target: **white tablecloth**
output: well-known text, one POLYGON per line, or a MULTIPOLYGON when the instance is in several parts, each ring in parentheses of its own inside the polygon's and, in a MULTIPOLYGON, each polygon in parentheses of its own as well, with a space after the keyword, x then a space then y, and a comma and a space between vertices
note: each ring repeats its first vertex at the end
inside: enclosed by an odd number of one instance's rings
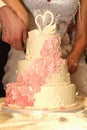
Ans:
MULTIPOLYGON (((64 113, 66 112, 48 112, 36 111, 33 113, 31 112, 28 114, 13 113, 9 113, 0 109, 0 130, 14 130, 12 129, 19 130, 87 130, 87 113, 86 106, 84 110, 73 113, 68 112, 64 113)), ((0 103, 1 109, 4 101, 4 99, 2 99, 1 98, 0 103)))

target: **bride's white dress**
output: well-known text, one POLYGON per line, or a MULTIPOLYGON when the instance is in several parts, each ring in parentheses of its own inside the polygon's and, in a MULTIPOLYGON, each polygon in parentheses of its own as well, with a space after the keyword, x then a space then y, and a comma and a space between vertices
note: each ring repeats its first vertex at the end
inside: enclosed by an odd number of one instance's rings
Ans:
MULTIPOLYGON (((25 5, 29 10, 30 16, 30 30, 34 29, 35 27, 34 18, 38 13, 42 13, 42 15, 45 11, 50 10, 54 15, 54 21, 57 25, 57 29, 59 34, 61 35, 62 41, 61 45, 62 49, 63 56, 66 57, 71 51, 71 50, 73 43, 74 40, 73 39, 71 44, 70 41, 69 37, 67 33, 67 28, 71 21, 75 16, 78 10, 79 10, 79 6, 80 4, 79 0, 52 0, 49 2, 46 0, 23 0, 23 1, 25 5)), ((11 48, 11 49, 8 56, 8 61, 5 67, 5 71, 6 73, 4 77, 3 78, 3 83, 5 87, 8 82, 12 82, 16 81, 16 80, 17 74, 16 76, 17 64, 18 60, 24 59, 25 54, 24 53, 23 51, 18 51, 13 48, 11 48)), ((77 72, 72 75, 71 76, 71 80, 76 84, 77 88, 78 91, 79 89, 79 93, 87 95, 87 78, 86 74, 87 70, 87 66, 84 59, 84 57, 83 55, 79 63, 79 67, 77 71, 77 72)), ((49 17, 47 20, 48 23, 49 19, 49 17)))

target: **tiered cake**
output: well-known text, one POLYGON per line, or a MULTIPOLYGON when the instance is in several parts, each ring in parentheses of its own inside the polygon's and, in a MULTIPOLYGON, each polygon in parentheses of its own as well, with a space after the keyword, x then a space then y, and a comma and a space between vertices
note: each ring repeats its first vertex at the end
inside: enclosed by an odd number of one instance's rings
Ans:
POLYGON ((44 15, 38 14, 35 19, 36 24, 38 28, 29 32, 29 37, 27 41, 26 52, 25 60, 19 61, 18 64, 17 74, 18 74, 17 82, 15 83, 11 83, 7 84, 6 95, 6 104, 13 107, 18 107, 22 108, 35 109, 44 110, 53 109, 53 110, 57 109, 61 109, 70 107, 74 107, 76 103, 76 89, 75 85, 71 83, 70 78, 70 76, 68 72, 67 64, 66 60, 62 58, 60 45, 61 43, 61 38, 56 32, 56 24, 53 24, 53 15, 51 12, 47 11, 44 15), (46 19, 47 15, 49 15, 51 20, 49 24, 43 28, 41 30, 41 27, 38 21, 39 17, 40 19, 41 17, 43 24, 46 19))

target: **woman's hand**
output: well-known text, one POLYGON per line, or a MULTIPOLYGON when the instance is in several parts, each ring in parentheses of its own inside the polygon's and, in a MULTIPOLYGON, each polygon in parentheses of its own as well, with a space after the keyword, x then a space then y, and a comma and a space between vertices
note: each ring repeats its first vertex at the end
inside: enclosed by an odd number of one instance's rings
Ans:
POLYGON ((67 57, 68 69, 71 74, 75 72, 77 70, 78 66, 78 61, 74 54, 72 53, 67 57))
POLYGON ((0 8, 0 20, 2 28, 2 40, 13 46, 14 48, 20 50, 24 48, 26 43, 27 39, 28 28, 27 27, 22 20, 23 19, 20 19, 12 9, 7 6, 3 6, 5 7, 0 8))

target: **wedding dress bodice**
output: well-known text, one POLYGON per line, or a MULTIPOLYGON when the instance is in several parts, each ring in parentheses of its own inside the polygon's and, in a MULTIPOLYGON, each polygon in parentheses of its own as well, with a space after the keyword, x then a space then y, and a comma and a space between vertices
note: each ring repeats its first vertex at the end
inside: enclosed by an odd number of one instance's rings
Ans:
MULTIPOLYGON (((70 22, 74 17, 76 13, 79 6, 79 0, 52 0, 49 2, 46 0, 23 0, 25 5, 26 5, 33 15, 35 17, 38 13, 42 13, 42 14, 46 11, 48 10, 52 12, 54 16, 54 21, 57 25, 58 33, 60 33, 60 35, 64 35, 62 34, 66 33, 67 27, 70 22)), ((49 19, 48 17, 47 22, 49 19)))

